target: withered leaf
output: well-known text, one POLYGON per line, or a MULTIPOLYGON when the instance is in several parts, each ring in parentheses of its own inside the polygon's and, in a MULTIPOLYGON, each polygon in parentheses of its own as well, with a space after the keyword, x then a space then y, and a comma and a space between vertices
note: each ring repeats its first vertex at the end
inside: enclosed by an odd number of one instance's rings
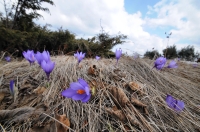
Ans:
POLYGON ((65 114, 61 115, 56 114, 56 119, 62 123, 66 125, 66 126, 63 125, 58 122, 56 122, 57 132, 63 132, 69 129, 67 128, 70 127, 70 122, 68 118, 67 118, 65 114), (66 127, 67 126, 69 127, 66 127))
POLYGON ((126 116, 122 110, 115 110, 115 111, 112 109, 106 108, 106 110, 109 114, 115 118, 119 119, 120 121, 125 122, 127 121, 127 118, 131 123, 131 124, 136 126, 140 126, 138 121, 137 120, 134 115, 130 116, 130 114, 126 113, 126 116))
POLYGON ((141 84, 138 82, 131 81, 133 82, 129 82, 128 86, 134 91, 136 91, 140 94, 143 95, 144 93, 142 90, 142 84, 141 84))
POLYGON ((93 65, 89 67, 88 72, 89 75, 96 75, 95 68, 96 70, 96 65, 93 65))
POLYGON ((44 87, 39 87, 33 90, 33 92, 37 94, 42 94, 45 90, 46 92, 46 88, 44 87))
POLYGON ((124 93, 123 89, 115 87, 111 87, 109 90, 110 94, 111 92, 111 97, 115 103, 116 107, 117 105, 119 109, 121 107, 119 106, 124 107, 129 101, 129 100, 125 93, 124 93))
POLYGON ((133 97, 132 96, 131 101, 134 105, 136 105, 140 107, 147 107, 147 105, 146 105, 137 99, 133 97))
POLYGON ((143 103, 139 100, 133 97, 131 99, 131 103, 133 103, 133 105, 137 106, 142 108, 143 112, 147 115, 149 115, 147 108, 147 105, 143 103))
POLYGON ((122 122, 126 121, 126 117, 124 113, 120 110, 115 110, 107 108, 105 110, 111 115, 120 120, 120 121, 124 121, 122 122))
POLYGON ((119 69, 115 69, 112 71, 120 77, 126 77, 126 74, 122 71, 119 69))
POLYGON ((0 92, 0 104, 1 102, 4 98, 5 97, 5 93, 4 92, 0 92))

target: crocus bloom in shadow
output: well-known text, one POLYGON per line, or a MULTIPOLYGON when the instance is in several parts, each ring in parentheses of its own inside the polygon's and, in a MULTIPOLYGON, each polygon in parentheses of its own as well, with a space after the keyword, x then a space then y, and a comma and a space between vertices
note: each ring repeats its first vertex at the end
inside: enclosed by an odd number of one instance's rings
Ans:
POLYGON ((174 99, 171 95, 167 95, 166 100, 167 105, 174 110, 178 112, 180 112, 184 109, 184 105, 185 106, 183 101, 174 99))
POLYGON ((83 58, 84 60, 85 54, 86 53, 79 52, 81 53, 77 52, 77 53, 73 55, 78 59, 78 65, 80 63, 83 58))
POLYGON ((115 55, 117 60, 117 64, 118 64, 118 60, 119 60, 122 54, 122 50, 121 49, 117 50, 116 48, 115 55))
POLYGON ((41 66, 42 68, 45 72, 47 76, 48 81, 49 79, 50 74, 54 68, 55 64, 55 62, 50 61, 46 62, 44 59, 41 63, 41 66))
POLYGON ((169 63, 168 68, 177 68, 178 67, 177 63, 173 60, 169 63))
POLYGON ((97 61, 98 60, 101 58, 98 56, 95 57, 97 61))
POLYGON ((10 92, 13 97, 14 95, 14 80, 11 80, 10 83, 10 92))
POLYGON ((34 55, 35 57, 33 50, 28 50, 27 52, 23 51, 23 55, 26 59, 27 60, 28 60, 30 64, 34 63, 35 59, 34 55))
POLYGON ((8 62, 10 62, 11 59, 8 55, 6 58, 5 56, 5 60, 8 62))
POLYGON ((166 58, 162 57, 160 57, 156 59, 154 63, 154 67, 153 68, 155 67, 157 70, 161 70, 164 66, 166 62, 166 58))
POLYGON ((61 93, 63 97, 64 96, 68 98, 72 98, 74 100, 81 100, 83 102, 88 102, 91 96, 90 91, 89 85, 88 85, 86 81, 82 79, 78 79, 78 82, 75 82, 71 83, 69 88, 65 90, 61 93))

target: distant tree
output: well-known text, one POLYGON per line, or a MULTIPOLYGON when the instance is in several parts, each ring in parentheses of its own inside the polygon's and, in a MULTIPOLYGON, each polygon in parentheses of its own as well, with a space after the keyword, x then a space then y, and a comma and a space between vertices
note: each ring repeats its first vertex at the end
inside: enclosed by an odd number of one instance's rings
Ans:
POLYGON ((144 55, 144 57, 149 57, 147 58, 152 59, 157 56, 157 57, 160 56, 159 52, 156 50, 149 51, 147 50, 144 55))
POLYGON ((189 61, 193 60, 193 59, 195 56, 194 52, 195 50, 193 46, 188 45, 188 46, 183 48, 179 51, 178 52, 178 56, 185 59, 189 61))
POLYGON ((169 46, 169 47, 163 50, 163 56, 164 54, 166 58, 169 59, 176 58, 177 56, 177 52, 176 45, 172 45, 174 46, 169 46))
POLYGON ((6 28, 9 28, 22 31, 27 31, 31 30, 32 26, 33 28, 35 24, 34 25, 33 19, 37 19, 43 16, 36 12, 40 10, 49 12, 49 9, 47 8, 41 7, 42 3, 47 3, 53 5, 55 5, 54 4, 52 0, 17 0, 15 4, 15 2, 12 3, 12 6, 10 10, 7 6, 7 3, 3 0, 4 2, 4 8, 6 17, 3 20, 6 28))
POLYGON ((127 36, 119 33, 119 34, 115 36, 111 36, 107 33, 101 32, 103 33, 98 34, 95 38, 97 45, 98 49, 96 49, 96 52, 99 54, 109 54, 109 51, 115 46, 119 44, 121 44, 125 42, 125 41, 122 40, 127 38, 127 36))

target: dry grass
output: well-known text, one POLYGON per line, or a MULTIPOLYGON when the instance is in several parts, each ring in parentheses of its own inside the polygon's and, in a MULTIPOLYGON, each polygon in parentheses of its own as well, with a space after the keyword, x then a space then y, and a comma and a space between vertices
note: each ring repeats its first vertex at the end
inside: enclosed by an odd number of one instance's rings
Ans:
POLYGON ((124 57, 119 60, 119 65, 116 67, 116 59, 102 59, 98 62, 93 59, 85 59, 80 63, 80 67, 77 66, 77 61, 74 57, 64 56, 56 56, 51 59, 56 62, 56 66, 51 74, 49 83, 46 79, 46 76, 42 69, 36 63, 30 67, 27 61, 13 61, 9 63, 4 62, 0 62, 0 92, 5 93, 5 97, 0 102, 0 123, 1 131, 55 131, 54 122, 60 122, 55 119, 55 114, 66 114, 66 116, 69 120, 71 125, 68 131, 81 131, 85 132, 110 131, 164 131, 168 132, 179 131, 193 132, 200 131, 200 68, 193 68, 190 64, 179 63, 179 69, 163 69, 161 72, 151 68, 153 63, 151 60, 143 59, 134 60, 128 57, 124 57), (70 83, 78 80, 78 78, 83 78, 89 83, 93 82, 93 85, 97 91, 96 95, 87 103, 84 104, 78 101, 74 101, 70 99, 65 99, 60 95, 61 91, 68 87, 70 83), (142 109, 134 105, 126 104, 116 104, 116 101, 110 91, 111 87, 115 87, 122 90, 128 98, 134 97, 147 105, 147 110, 149 114, 145 114, 142 109), (185 108, 181 113, 177 113, 168 107, 165 102, 165 98, 167 94, 169 94, 185 102, 185 108), (19 93, 16 101, 14 103, 9 93, 9 80, 14 79, 19 89, 19 93), (131 81, 140 82, 142 85, 142 89, 145 94, 143 95, 138 95, 137 92, 130 91, 125 85, 131 81), (122 120, 117 116, 113 116, 108 110, 113 110, 116 106, 125 116, 127 120, 122 120), (92 65, 96 65, 97 69, 101 69, 101 73, 96 76, 88 75, 88 68, 92 65), (126 77, 122 77, 117 80, 113 77, 113 71, 118 67, 126 77), (41 95, 33 92, 37 87, 43 87, 48 88, 41 95), (132 119, 138 123, 134 124, 131 120, 132 119))

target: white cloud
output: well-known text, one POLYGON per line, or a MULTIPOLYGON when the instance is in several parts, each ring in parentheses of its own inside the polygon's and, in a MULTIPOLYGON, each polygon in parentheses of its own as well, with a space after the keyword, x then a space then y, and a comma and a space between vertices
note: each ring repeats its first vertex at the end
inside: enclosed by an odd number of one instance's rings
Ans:
POLYGON ((142 16, 141 12, 137 12, 133 14, 129 14, 125 11, 124 4, 124 0, 105 0, 99 1, 87 0, 83 1, 77 0, 72 1, 60 0, 55 0, 55 6, 54 7, 47 5, 51 12, 51 16, 48 14, 43 12, 39 12, 44 16, 44 20, 41 19, 37 22, 42 24, 49 23, 54 26, 66 28, 75 33, 79 36, 83 37, 83 35, 89 36, 93 36, 99 33, 101 29, 100 24, 100 18, 101 20, 101 24, 104 30, 110 34, 115 36, 119 32, 124 33, 122 34, 128 35, 128 41, 124 44, 116 46, 115 48, 120 47, 127 49, 131 49, 132 51, 136 51, 142 54, 148 49, 152 49, 154 47, 161 49, 163 48, 162 39, 156 36, 153 36, 148 33, 144 31, 142 26, 147 22, 140 17, 142 16))
POLYGON ((195 47, 196 49, 200 49, 200 40, 199 36, 200 32, 200 11, 198 6, 195 5, 200 5, 200 1, 198 0, 176 0, 172 2, 167 0, 162 0, 152 7, 149 7, 149 11, 148 14, 151 14, 156 13, 158 17, 154 18, 150 18, 146 17, 146 19, 148 26, 156 27, 169 26, 174 27, 171 31, 173 34, 170 41, 177 44, 178 45, 182 45, 181 43, 179 44, 179 41, 184 40, 190 41, 195 47))
MULTIPOLYGON (((144 30, 145 25, 146 26, 154 28, 161 27, 172 27, 171 31, 173 33, 170 39, 170 44, 176 44, 179 49, 182 44, 178 45, 178 41, 188 39, 194 46, 200 50, 200 40, 199 36, 200 32, 200 10, 197 5, 200 5, 200 0, 176 0, 172 1, 166 0, 162 0, 152 7, 148 6, 149 12, 148 10, 147 15, 154 14, 155 18, 149 17, 145 17, 143 20, 141 12, 137 12, 130 14, 127 13, 124 6, 124 0, 98 0, 100 1, 88 0, 81 1, 79 0, 54 0, 55 6, 45 4, 41 5, 49 8, 51 14, 44 12, 38 12, 44 17, 35 22, 39 24, 44 25, 47 23, 52 25, 52 29, 59 29, 62 25, 63 29, 67 29, 79 37, 90 37, 95 35, 99 33, 101 29, 100 24, 100 18, 104 30, 112 35, 116 35, 119 31, 124 34, 129 38, 125 44, 119 45, 113 48, 115 49, 120 47, 125 50, 126 48, 129 53, 133 51, 142 54, 147 50, 151 50, 153 47, 161 52, 165 47, 166 49, 167 40, 155 34, 151 34, 144 30)), ((182 46, 184 47, 188 45, 182 46)))

